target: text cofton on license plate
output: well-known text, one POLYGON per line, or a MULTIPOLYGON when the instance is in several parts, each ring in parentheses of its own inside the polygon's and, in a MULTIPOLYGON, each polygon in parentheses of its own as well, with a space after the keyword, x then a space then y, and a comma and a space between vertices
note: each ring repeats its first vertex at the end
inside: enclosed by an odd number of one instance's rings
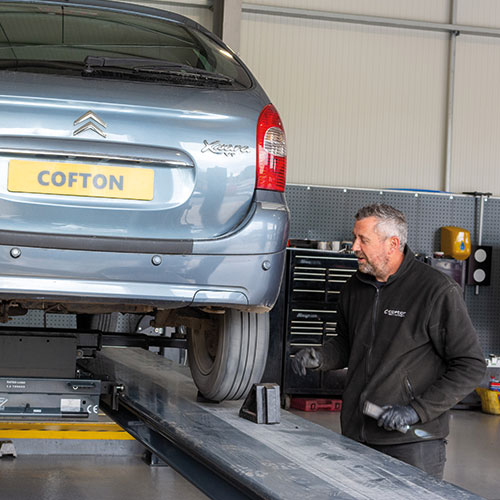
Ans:
POLYGON ((24 160, 13 160, 9 161, 8 191, 19 192, 96 197, 143 200, 152 200, 154 189, 154 170, 147 168, 119 167, 70 163, 47 162, 24 160))

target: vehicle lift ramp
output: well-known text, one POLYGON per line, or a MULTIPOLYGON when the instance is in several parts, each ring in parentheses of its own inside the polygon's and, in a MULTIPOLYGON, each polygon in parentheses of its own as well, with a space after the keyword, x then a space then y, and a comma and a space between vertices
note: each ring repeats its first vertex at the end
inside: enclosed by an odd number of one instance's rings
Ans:
POLYGON ((403 500, 442 499, 458 500, 482 498, 447 482, 436 480, 422 471, 285 411, 281 411, 281 421, 277 424, 257 424, 238 416, 242 401, 215 403, 197 401, 197 390, 186 368, 145 349, 104 347, 93 360, 87 360, 83 368, 102 380, 113 381, 119 390, 102 401, 101 407, 108 415, 152 452, 213 499, 298 499, 305 500, 338 499, 403 500))

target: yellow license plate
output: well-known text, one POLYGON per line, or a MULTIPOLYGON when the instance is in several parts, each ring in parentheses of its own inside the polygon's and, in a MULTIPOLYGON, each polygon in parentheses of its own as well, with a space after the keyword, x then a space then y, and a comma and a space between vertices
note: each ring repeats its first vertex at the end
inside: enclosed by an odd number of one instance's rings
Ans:
POLYGON ((154 192, 154 170, 149 168, 117 167, 70 163, 47 162, 24 160, 11 160, 9 164, 8 183, 8 190, 12 192, 19 192, 61 195, 142 200, 152 200, 154 192))

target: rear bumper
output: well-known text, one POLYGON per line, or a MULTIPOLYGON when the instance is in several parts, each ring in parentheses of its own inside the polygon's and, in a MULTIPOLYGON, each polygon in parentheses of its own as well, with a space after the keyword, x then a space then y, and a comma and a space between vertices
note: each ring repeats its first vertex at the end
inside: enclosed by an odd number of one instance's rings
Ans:
MULTIPOLYGON (((118 263, 116 254, 109 254, 51 250, 50 255, 58 260, 60 274, 69 274, 69 257, 75 267, 74 274, 78 269, 105 269, 112 279, 85 279, 81 277, 26 276, 0 275, 0 299, 34 303, 53 303, 60 302, 66 304, 130 304, 164 308, 196 305, 203 306, 211 305, 246 308, 271 308, 276 300, 282 275, 284 252, 263 256, 166 256, 160 266, 153 266, 150 255, 127 255, 125 260, 121 254, 118 263), (120 275, 129 277, 136 274, 136 280, 120 279, 120 275)), ((37 250, 25 249, 22 260, 33 262, 37 260, 37 250)), ((9 251, 2 245, 0 251, 3 255, 9 251)))
POLYGON ((220 237, 207 240, 199 239, 185 239, 181 240, 156 238, 153 234, 149 239, 100 236, 88 236, 26 232, 0 229, 0 241, 3 245, 13 247, 25 247, 43 249, 76 250, 122 254, 126 253, 147 254, 213 254, 228 255, 233 254, 250 255, 275 253, 285 248, 288 236, 289 214, 284 197, 281 193, 257 191, 255 199, 245 220, 231 232, 220 237))
POLYGON ((288 210, 275 198, 264 195, 262 200, 257 200, 251 216, 237 231, 223 238, 208 241, 195 240, 187 253, 138 252, 137 241, 132 248, 130 242, 124 239, 122 251, 111 251, 40 247, 31 242, 26 246, 25 236, 16 244, 16 233, 12 233, 8 244, 0 244, 0 299, 38 305, 44 303, 85 304, 130 304, 161 308, 211 305, 260 310, 270 309, 276 300, 282 277, 288 233, 288 210), (21 253, 14 258, 13 247, 21 253))

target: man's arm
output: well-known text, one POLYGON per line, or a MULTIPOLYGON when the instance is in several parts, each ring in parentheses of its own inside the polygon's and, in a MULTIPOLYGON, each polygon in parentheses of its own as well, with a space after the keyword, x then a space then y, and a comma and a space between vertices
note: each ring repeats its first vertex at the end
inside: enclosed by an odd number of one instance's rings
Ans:
POLYGON ((307 347, 298 351, 291 360, 291 368, 296 375, 306 376, 307 369, 325 371, 343 368, 347 366, 349 358, 349 342, 347 325, 345 319, 344 308, 339 300, 336 332, 336 336, 332 338, 321 347, 307 347))
POLYGON ((434 301, 434 305, 430 315, 428 326, 430 336, 439 355, 445 360, 446 370, 438 379, 421 394, 417 394, 411 404, 422 422, 432 420, 458 403, 479 384, 485 372, 486 366, 484 357, 476 333, 469 316, 458 286, 450 286, 434 301))
POLYGON ((346 298, 344 294, 341 294, 338 304, 338 308, 336 330, 336 336, 328 340, 321 349, 322 365, 318 368, 324 371, 340 369, 347 367, 350 354, 350 347, 349 332, 346 317, 346 298))

